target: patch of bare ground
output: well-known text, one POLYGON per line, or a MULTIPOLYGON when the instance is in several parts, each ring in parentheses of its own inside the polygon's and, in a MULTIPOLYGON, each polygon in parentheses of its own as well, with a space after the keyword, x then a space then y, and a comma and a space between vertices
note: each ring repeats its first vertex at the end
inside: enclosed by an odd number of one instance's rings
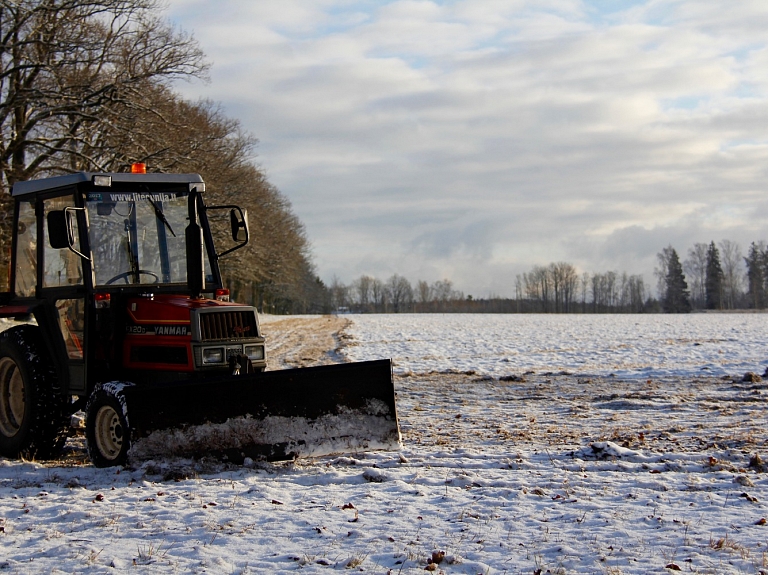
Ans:
POLYGON ((266 339, 268 370, 273 370, 304 367, 343 362, 338 353, 343 330, 350 326, 350 320, 340 316, 269 316, 262 319, 261 325, 262 333, 266 339))
POLYGON ((566 450, 600 441, 611 441, 623 447, 650 452, 701 453, 726 449, 742 452, 745 456, 764 451, 768 445, 765 406, 767 385, 711 377, 621 381, 610 377, 583 378, 572 375, 526 375, 502 381, 470 374, 434 373, 397 376, 398 404, 404 443, 414 445, 434 445, 455 448, 483 445, 492 449, 566 450))

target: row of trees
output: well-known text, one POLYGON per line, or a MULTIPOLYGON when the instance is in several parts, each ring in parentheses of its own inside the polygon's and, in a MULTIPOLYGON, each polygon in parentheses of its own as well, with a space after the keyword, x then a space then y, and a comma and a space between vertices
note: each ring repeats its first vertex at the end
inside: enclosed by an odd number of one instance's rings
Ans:
POLYGON ((360 277, 349 285, 344 285, 335 277, 329 287, 329 302, 331 309, 338 311, 347 311, 359 313, 449 312, 463 311, 464 294, 454 289, 451 280, 440 280, 431 284, 420 279, 414 287, 404 276, 395 274, 385 281, 366 275, 360 277))
POLYGON ((579 274, 574 265, 564 262, 558 262, 545 266, 536 266, 529 272, 517 276, 515 286, 515 296, 519 311, 528 312, 557 313, 596 313, 619 312, 639 313, 645 310, 649 295, 642 276, 612 271, 590 274, 586 272, 579 274))
POLYGON ((330 310, 363 313, 441 312, 544 313, 685 313, 697 309, 720 310, 747 309, 763 309, 768 307, 768 248, 764 242, 752 243, 745 258, 736 242, 724 240, 717 244, 695 244, 682 262, 675 248, 670 245, 657 254, 658 266, 654 271, 657 280, 656 298, 642 276, 610 271, 599 273, 580 273, 575 266, 566 262, 551 263, 547 266, 534 266, 531 270, 516 277, 514 298, 475 299, 454 289, 451 280, 442 280, 430 284, 420 279, 415 285, 396 273, 385 281, 365 275, 346 286, 335 278, 328 289, 327 306, 330 310))
POLYGON ((655 271, 658 281, 658 290, 666 312, 686 312, 692 309, 724 310, 741 309, 765 309, 768 305, 768 251, 765 242, 751 242, 747 257, 743 257, 740 247, 734 242, 724 240, 717 245, 713 241, 709 244, 696 244, 689 250, 687 259, 681 264, 676 251, 670 245, 657 255, 659 266, 655 271))
POLYGON ((653 297, 642 276, 613 272, 590 274, 585 272, 579 275, 575 267, 567 263, 553 263, 546 267, 537 266, 516 278, 516 295, 520 311, 564 313, 603 313, 607 312, 636 313, 649 312, 686 313, 695 309, 720 310, 747 309, 765 309, 768 305, 768 249, 764 242, 751 243, 747 257, 743 257, 739 244, 725 239, 716 245, 714 241, 708 244, 698 243, 688 250, 687 258, 681 262, 676 250, 670 245, 657 254, 658 266, 654 272, 657 279, 657 299, 653 297))
POLYGON ((78 171, 126 171, 133 162, 145 162, 151 172, 198 172, 206 179, 208 203, 237 203, 250 210, 253 242, 235 259, 222 261, 223 271, 240 301, 251 301, 272 311, 293 312, 319 311, 327 292, 313 270, 305 230, 287 200, 252 162, 256 139, 242 129, 238 120, 227 117, 215 102, 184 100, 171 86, 179 79, 206 79, 208 66, 201 48, 190 35, 171 26, 162 16, 161 5, 157 0, 0 0, 0 178, 0 235, 2 271, 8 267, 12 211, 9 189, 17 181, 78 171))

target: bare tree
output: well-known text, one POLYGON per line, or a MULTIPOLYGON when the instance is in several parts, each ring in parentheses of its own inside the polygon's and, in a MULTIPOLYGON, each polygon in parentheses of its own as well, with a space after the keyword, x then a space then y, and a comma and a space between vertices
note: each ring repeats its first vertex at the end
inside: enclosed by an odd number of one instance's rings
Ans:
POLYGON ((525 291, 528 299, 538 304, 538 311, 546 313, 550 311, 552 283, 551 273, 549 269, 541 266, 536 266, 528 273, 523 275, 523 279, 525 286, 525 291))
POLYGON ((426 310, 432 301, 433 296, 433 292, 429 285, 426 281, 418 280, 416 288, 416 300, 420 307, 420 311, 426 310))
POLYGON ((394 313, 401 313, 408 310, 413 300, 413 291, 410 282, 402 276, 395 274, 387 281, 386 286, 393 309, 394 313))
POLYGON ((352 288, 353 292, 356 294, 357 304, 359 305, 360 311, 369 311, 371 304, 372 288, 373 278, 367 275, 363 275, 353 283, 352 288))
POLYGON ((683 268, 690 285, 689 285, 692 307, 700 309, 705 307, 705 295, 706 273, 708 245, 704 243, 696 243, 693 247, 688 250, 688 257, 683 263, 683 268))
POLYGON ((387 291, 382 281, 378 279, 373 279, 371 286, 371 293, 374 305, 377 312, 387 313, 387 291))
POLYGON ((0 168, 6 186, 40 172, 64 172, 79 169, 84 165, 94 165, 96 155, 89 137, 96 132, 112 132, 115 127, 113 109, 140 109, 149 112, 145 91, 152 85, 167 85, 177 78, 204 75, 206 67, 201 51, 195 41, 160 18, 158 3, 153 0, 0 0, 0 127, 0 168))
POLYGON ((596 273, 592 275, 590 288, 591 292, 592 304, 592 309, 593 313, 598 313, 602 311, 601 307, 603 302, 602 301, 602 292, 601 288, 602 278, 601 274, 596 273))
POLYGON ((724 276, 723 286, 724 290, 724 305, 725 309, 733 309, 735 308, 743 290, 744 266, 742 253, 739 244, 726 239, 719 241, 719 246, 722 260, 721 263, 724 276))
POLYGON ((338 277, 334 276, 329 287, 329 293, 330 291, 332 309, 339 311, 348 311, 349 295, 349 288, 340 281, 338 277))
POLYGON ((457 299, 457 294, 453 289, 453 283, 447 279, 435 281, 430 288, 434 301, 438 304, 440 311, 446 311, 450 302, 457 299))
POLYGON ((643 277, 639 275, 633 275, 629 277, 628 284, 629 299, 628 300, 628 311, 632 313, 637 313, 642 312, 645 306, 646 296, 646 290, 643 277))
POLYGON ((586 313, 587 309, 586 307, 587 297, 591 280, 589 272, 583 272, 580 278, 580 289, 581 309, 582 313, 586 313))
POLYGON ((515 280, 515 289, 516 311, 519 313, 521 310, 521 306, 523 294, 523 279, 521 275, 517 273, 515 280))

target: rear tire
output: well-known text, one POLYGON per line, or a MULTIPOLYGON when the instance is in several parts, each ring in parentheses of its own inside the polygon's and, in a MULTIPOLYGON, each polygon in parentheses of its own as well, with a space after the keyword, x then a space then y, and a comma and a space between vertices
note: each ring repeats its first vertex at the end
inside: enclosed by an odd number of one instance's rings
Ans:
POLYGON ((0 455, 12 458, 51 458, 60 455, 67 437, 67 409, 55 370, 38 328, 29 324, 12 328, 0 333, 0 455))
POLYGON ((88 454, 93 464, 97 467, 105 467, 125 465, 130 447, 130 428, 124 407, 125 401, 119 387, 112 385, 106 385, 96 389, 89 400, 86 409, 86 434, 88 454))

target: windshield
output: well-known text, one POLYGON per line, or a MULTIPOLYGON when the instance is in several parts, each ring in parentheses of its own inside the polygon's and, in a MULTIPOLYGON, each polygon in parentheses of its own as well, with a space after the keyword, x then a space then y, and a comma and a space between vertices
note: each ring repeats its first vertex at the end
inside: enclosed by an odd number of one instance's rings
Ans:
MULTIPOLYGON (((89 222, 89 238, 94 260, 94 268, 97 286, 134 284, 186 284, 186 256, 185 229, 188 223, 188 191, 150 189, 146 186, 132 186, 124 191, 116 189, 106 192, 88 193, 86 199, 89 222)), ((205 257, 206 281, 213 281, 209 260, 205 257)))

